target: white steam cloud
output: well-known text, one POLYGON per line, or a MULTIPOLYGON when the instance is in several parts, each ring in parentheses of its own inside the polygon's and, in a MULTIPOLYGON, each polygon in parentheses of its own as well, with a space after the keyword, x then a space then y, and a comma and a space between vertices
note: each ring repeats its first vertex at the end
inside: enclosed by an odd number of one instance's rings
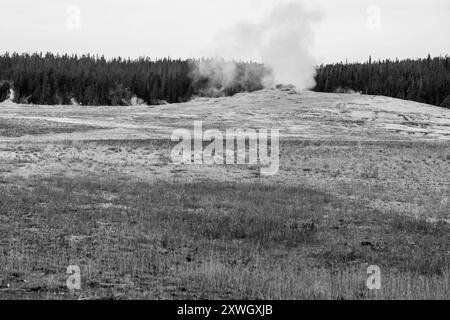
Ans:
MULTIPOLYGON (((276 84, 293 85, 298 89, 312 88, 315 84, 314 80, 316 64, 316 60, 311 52, 314 42, 314 25, 320 21, 320 14, 316 11, 307 9, 301 0, 276 6, 271 13, 258 22, 240 22, 229 30, 223 31, 217 35, 215 48, 212 55, 232 60, 250 59, 262 62, 268 70, 262 79, 256 78, 264 87, 272 87, 276 84)), ((221 83, 219 87, 224 88, 232 86, 236 78, 235 73, 237 69, 230 64, 221 60, 214 63, 210 61, 205 65, 204 61, 198 61, 196 74, 205 77, 213 77, 221 83)))
POLYGON ((231 95, 237 92, 259 90, 269 86, 272 82, 273 78, 271 72, 264 65, 256 63, 245 63, 233 61, 227 61, 222 58, 215 58, 213 59, 204 59, 197 61, 192 61, 193 65, 190 76, 194 81, 194 85, 200 94, 211 97, 215 97, 227 95, 231 95))

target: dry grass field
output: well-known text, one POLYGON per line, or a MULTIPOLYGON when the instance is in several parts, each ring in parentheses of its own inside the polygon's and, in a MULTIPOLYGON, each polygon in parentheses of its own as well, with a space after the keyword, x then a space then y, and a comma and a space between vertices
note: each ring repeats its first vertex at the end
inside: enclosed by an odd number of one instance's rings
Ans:
POLYGON ((153 107, 79 107, 21 106, 6 102, 0 106, 0 299, 28 298, 49 299, 443 299, 450 299, 450 111, 430 106, 381 97, 275 91, 239 94, 232 98, 198 99, 188 103, 153 107), (171 162, 170 152, 175 144, 168 139, 174 128, 192 128, 193 120, 203 120, 206 128, 280 128, 280 170, 276 176, 261 176, 258 166, 234 165, 176 165, 171 162), (80 265, 82 280, 82 290, 70 291, 66 286, 68 265, 80 265), (367 269, 372 264, 381 268, 382 289, 371 291, 366 287, 367 269))

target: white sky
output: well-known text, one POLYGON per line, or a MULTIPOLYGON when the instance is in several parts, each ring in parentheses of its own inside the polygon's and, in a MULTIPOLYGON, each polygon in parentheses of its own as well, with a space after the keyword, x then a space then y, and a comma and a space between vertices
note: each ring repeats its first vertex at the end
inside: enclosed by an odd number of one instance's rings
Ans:
MULTIPOLYGON (((133 57, 139 56, 184 58, 207 55, 207 50, 218 31, 228 28, 241 21, 258 21, 278 3, 299 0, 91 0, 0 0, 0 52, 28 52, 41 51, 104 54, 108 57, 116 56, 133 57), (76 27, 76 18, 67 11, 72 4, 80 7, 80 28, 76 27)), ((306 0, 309 6, 322 12, 322 20, 316 27, 314 54, 319 62, 358 61, 366 60, 370 54, 375 58, 409 58, 424 57, 430 52, 433 56, 450 54, 450 0, 306 0), (366 27, 369 14, 365 11, 372 5, 376 5, 381 9, 379 29, 366 27)))

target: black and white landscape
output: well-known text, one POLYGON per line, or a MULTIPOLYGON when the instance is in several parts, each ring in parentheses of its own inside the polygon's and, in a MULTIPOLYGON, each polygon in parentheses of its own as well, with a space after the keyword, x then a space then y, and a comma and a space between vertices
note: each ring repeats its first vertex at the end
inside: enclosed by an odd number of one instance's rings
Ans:
POLYGON ((2 4, 0 62, 0 299, 263 299, 274 300, 335 299, 450 299, 450 40, 450 3, 446 0, 414 1, 300 0, 242 0, 237 3, 215 0, 111 0, 37 1, 21 0, 2 4))

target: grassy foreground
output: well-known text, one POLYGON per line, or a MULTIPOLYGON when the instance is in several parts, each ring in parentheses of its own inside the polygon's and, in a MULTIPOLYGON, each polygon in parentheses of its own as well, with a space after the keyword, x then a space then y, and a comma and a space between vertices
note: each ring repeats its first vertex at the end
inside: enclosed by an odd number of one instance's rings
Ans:
POLYGON ((103 176, 71 177, 55 175, 24 178, 0 178, 0 298, 94 298, 113 299, 132 298, 173 299, 177 298, 276 299, 450 299, 450 225, 443 223, 432 223, 370 208, 360 200, 342 199, 320 191, 301 186, 268 185, 261 183, 231 183, 206 180, 196 183, 170 182, 141 182, 126 176, 103 176), (80 265, 83 289, 71 293, 66 287, 66 268, 70 265, 80 265), (368 265, 380 266, 382 274, 382 290, 370 291, 366 286, 368 265))

